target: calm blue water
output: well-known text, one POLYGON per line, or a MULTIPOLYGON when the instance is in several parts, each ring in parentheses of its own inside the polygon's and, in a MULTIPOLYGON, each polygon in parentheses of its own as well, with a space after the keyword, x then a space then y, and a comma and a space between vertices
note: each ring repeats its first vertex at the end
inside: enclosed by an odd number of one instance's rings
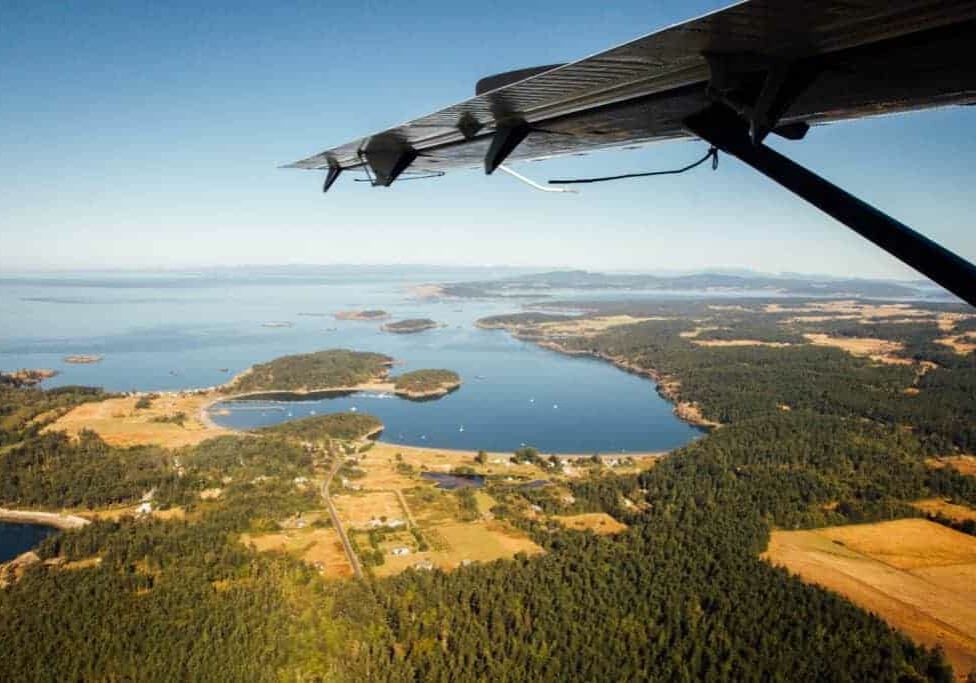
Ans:
POLYGON ((45 538, 57 532, 59 530, 48 526, 29 524, 0 522, 0 563, 6 562, 35 547, 45 538))
POLYGON ((111 390, 166 390, 217 385, 253 364, 287 354, 339 347, 388 353, 402 363, 394 371, 442 367, 458 371, 465 383, 459 390, 438 401, 414 402, 369 393, 312 402, 233 406, 228 416, 214 415, 216 421, 235 427, 256 427, 295 417, 355 409, 376 415, 387 425, 382 439, 414 445, 507 451, 530 444, 545 452, 593 452, 666 450, 688 442, 700 433, 673 416, 671 405, 658 396, 652 383, 592 359, 566 357, 511 338, 506 332, 478 330, 472 323, 480 317, 519 310, 520 301, 424 301, 411 298, 408 287, 424 282, 488 278, 486 271, 295 269, 284 271, 222 271, 214 273, 96 273, 0 278, 0 369, 51 368, 62 373, 44 385, 82 384, 103 386, 111 390), (447 326, 410 336, 382 333, 378 323, 334 320, 332 312, 354 308, 384 308, 398 318, 429 317, 447 326), (99 354, 105 360, 91 365, 67 365, 62 358, 70 354, 99 354), (292 327, 262 327, 266 322, 288 322, 292 327))

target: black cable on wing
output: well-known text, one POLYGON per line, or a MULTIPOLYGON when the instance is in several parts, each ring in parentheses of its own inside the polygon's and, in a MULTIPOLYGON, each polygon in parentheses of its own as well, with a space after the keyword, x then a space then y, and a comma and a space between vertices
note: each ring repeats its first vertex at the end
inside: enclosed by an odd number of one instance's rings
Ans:
POLYGON ((715 170, 718 166, 718 149, 711 146, 705 156, 698 160, 682 168, 662 171, 636 173, 592 178, 572 179, 563 179, 549 180, 548 184, 585 184, 625 179, 684 173, 701 165, 709 159, 712 159, 712 169, 715 170))
MULTIPOLYGON (((401 182, 411 180, 435 178, 444 176, 447 173, 443 171, 434 171, 420 175, 404 175, 397 179, 397 182, 401 182)), ((372 182, 372 179, 362 178, 355 178, 354 182, 372 182)))

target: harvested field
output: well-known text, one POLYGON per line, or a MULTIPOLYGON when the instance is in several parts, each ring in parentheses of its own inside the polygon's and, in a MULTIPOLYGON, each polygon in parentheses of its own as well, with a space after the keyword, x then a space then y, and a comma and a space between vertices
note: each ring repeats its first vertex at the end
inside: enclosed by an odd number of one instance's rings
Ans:
POLYGON ((784 566, 805 581, 836 591, 862 607, 873 612, 917 641, 931 647, 938 645, 944 649, 960 680, 970 671, 976 669, 976 538, 924 520, 909 519, 872 524, 865 524, 806 531, 774 531, 764 557, 774 565, 784 566))
POLYGON ((511 557, 520 552, 532 555, 542 553, 542 549, 522 533, 510 529, 501 523, 480 521, 471 523, 453 523, 440 525, 430 530, 428 535, 433 537, 435 547, 446 548, 428 553, 430 561, 440 568, 450 570, 462 565, 466 560, 484 562, 511 557))
POLYGON ((173 448, 196 444, 213 437, 231 433, 201 418, 202 409, 214 399, 214 395, 202 394, 160 393, 151 403, 150 408, 136 409, 137 397, 112 398, 104 401, 85 403, 75 408, 49 426, 49 430, 63 430, 75 436, 81 429, 92 429, 108 443, 117 446, 128 446, 153 444, 173 448), (181 413, 186 417, 182 424, 153 421, 161 419, 174 418, 181 413))
POLYGON ((372 491, 359 494, 348 494, 336 495, 332 497, 340 518, 345 526, 354 529, 367 528, 371 520, 402 520, 406 522, 407 516, 395 493, 391 491, 372 491))
POLYGON ((976 520, 976 510, 965 505, 955 504, 940 498, 931 498, 912 502, 912 506, 928 514, 939 514, 955 521, 976 520))
POLYGON ((615 534, 627 530, 627 526, 605 513, 584 513, 573 515, 556 515, 551 518, 569 529, 580 530, 588 530, 601 535, 615 534))
POLYGON ((749 339, 723 340, 705 340, 693 339, 692 343, 698 346, 707 347, 732 347, 755 346, 764 346, 778 348, 791 346, 791 344, 786 342, 772 342, 749 339))
POLYGON ((838 348, 854 356, 867 357, 874 361, 891 364, 906 365, 913 364, 910 359, 892 355, 904 349, 902 344, 885 340, 870 338, 842 337, 832 337, 826 334, 816 333, 809 333, 802 335, 814 345, 838 348))
POLYGON ((635 317, 627 315, 597 317, 577 319, 573 320, 541 323, 534 327, 547 336, 591 336, 605 331, 613 327, 654 320, 665 320, 669 318, 661 317, 635 317))
POLYGON ((268 534, 254 535, 242 534, 241 541, 260 552, 283 552, 294 556, 315 567, 330 578, 343 578, 352 576, 352 569, 345 554, 337 532, 331 528, 314 528, 268 534))
POLYGON ((823 320, 836 319, 851 319, 855 317, 865 320, 871 320, 887 318, 932 318, 936 315, 931 311, 914 307, 907 303, 885 304, 868 304, 853 300, 837 300, 822 302, 810 303, 799 306, 785 306, 775 303, 765 305, 764 310, 770 313, 811 313, 820 315, 823 320))
POLYGON ((451 549, 447 561, 461 563, 465 558, 477 561, 490 561, 495 559, 511 557, 520 551, 530 555, 542 553, 542 549, 525 535, 498 522, 477 522, 448 524, 437 527, 437 533, 446 540, 451 549))

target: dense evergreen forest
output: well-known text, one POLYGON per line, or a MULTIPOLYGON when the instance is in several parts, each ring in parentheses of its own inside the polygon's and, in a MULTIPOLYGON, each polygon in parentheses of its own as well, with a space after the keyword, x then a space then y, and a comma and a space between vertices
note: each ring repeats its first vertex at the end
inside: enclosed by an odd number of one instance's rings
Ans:
MULTIPOLYGON (((53 507, 65 496, 79 506, 138 500, 150 488, 160 505, 182 505, 186 517, 167 521, 124 517, 49 537, 38 552, 81 568, 34 567, 0 596, 0 680, 341 680, 442 681, 475 680, 782 680, 950 681, 952 674, 939 651, 926 650, 837 595, 806 584, 760 559, 772 528, 803 528, 919 515, 908 501, 938 495, 976 506, 976 480, 947 467, 931 469, 926 458, 974 446, 974 360, 934 342, 936 330, 921 322, 888 332, 904 345, 903 352, 934 364, 922 375, 915 365, 883 365, 833 349, 795 343, 784 347, 714 347, 693 345, 686 333, 724 316, 706 339, 753 339, 793 342, 806 331, 762 312, 713 312, 703 304, 663 304, 677 320, 649 320, 588 337, 559 338, 563 347, 617 358, 680 380, 680 395, 725 424, 638 475, 619 475, 592 462, 592 475, 572 482, 573 511, 606 511, 630 527, 614 537, 570 530, 522 512, 531 505, 556 510, 555 487, 522 488, 501 480, 488 482, 497 514, 529 532, 546 554, 465 567, 453 572, 409 571, 388 579, 330 581, 287 555, 255 552, 240 541, 240 534, 271 530, 298 512, 322 505, 315 492, 292 483, 323 468, 330 455, 294 441, 323 438, 323 430, 270 430, 247 436, 224 437, 179 450, 115 449, 89 433, 73 443, 60 434, 41 434, 34 416, 92 395, 21 389, 1 390, 0 504, 53 507), (220 499, 202 500, 198 492, 220 487, 220 499)), ((545 469, 553 465, 528 448, 517 457, 545 469)), ((856 320, 831 333, 868 336, 856 320)))
POLYGON ((288 421, 270 427, 262 428, 261 432, 292 437, 307 441, 313 441, 327 439, 359 440, 377 432, 382 429, 383 425, 379 419, 368 414, 347 412, 314 416, 288 421))
POLYGON ((460 382, 460 376, 454 371, 442 369, 422 369, 401 374, 394 378, 394 387, 397 392, 418 393, 428 392, 447 387, 456 387, 460 382))
POLYGON ((383 354, 353 351, 344 349, 332 349, 313 353, 284 356, 266 363, 257 364, 234 380, 230 386, 230 390, 237 392, 280 391, 293 391, 348 387, 372 380, 386 373, 394 359, 383 354))
POLYGON ((437 322, 428 318, 411 318, 387 323, 382 325, 381 329, 393 333, 405 334, 416 333, 435 328, 439 325, 437 322))

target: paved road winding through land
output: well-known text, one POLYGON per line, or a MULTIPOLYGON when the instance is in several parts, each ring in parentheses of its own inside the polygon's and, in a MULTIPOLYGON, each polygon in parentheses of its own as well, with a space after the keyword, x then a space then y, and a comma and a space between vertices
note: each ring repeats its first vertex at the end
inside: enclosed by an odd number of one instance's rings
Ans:
POLYGON ((335 456, 335 462, 329 472, 322 486, 322 496, 328 509, 333 524, 339 536, 354 573, 357 578, 363 578, 363 574, 361 566, 357 556, 339 518, 338 514, 329 494, 329 487, 335 475, 342 464, 343 460, 342 456, 337 453, 335 456))

